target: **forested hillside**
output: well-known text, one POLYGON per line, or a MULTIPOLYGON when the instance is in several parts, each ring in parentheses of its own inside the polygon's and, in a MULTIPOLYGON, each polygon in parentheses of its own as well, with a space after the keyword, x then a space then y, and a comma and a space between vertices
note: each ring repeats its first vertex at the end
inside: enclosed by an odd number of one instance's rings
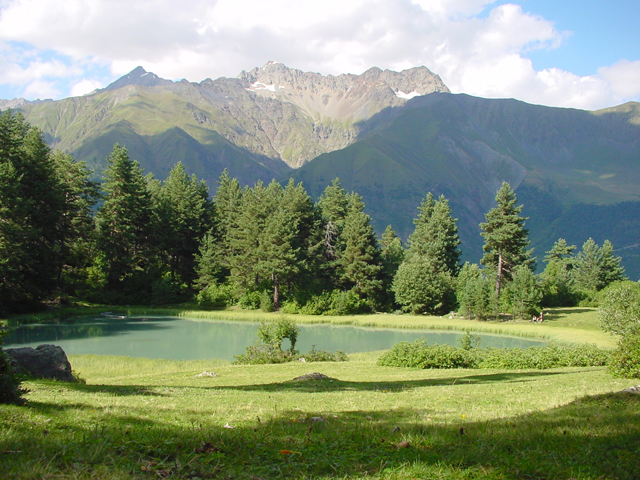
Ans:
POLYGON ((523 209, 509 183, 502 182, 480 228, 484 254, 479 263, 462 263, 463 244, 447 197, 427 192, 414 207, 413 230, 405 245, 389 225, 379 241, 361 194, 345 190, 337 178, 329 182, 315 202, 302 185, 291 179, 283 186, 275 180, 243 188, 225 169, 212 199, 205 182, 187 173, 182 163, 175 164, 164 182, 145 172, 120 144, 113 147, 100 186, 91 180, 85 164, 48 147, 40 131, 7 111, 0 116, 0 311, 7 312, 34 309, 44 300, 81 299, 110 304, 164 304, 195 300, 204 308, 239 305, 245 308, 334 315, 384 311, 441 314, 457 309, 470 318, 498 317, 506 312, 521 318, 538 312, 542 305, 572 305, 597 301, 597 294, 612 283, 626 278, 610 241, 599 244, 590 238, 580 249, 559 238, 541 261, 546 266, 541 276, 534 276, 535 262, 523 209))

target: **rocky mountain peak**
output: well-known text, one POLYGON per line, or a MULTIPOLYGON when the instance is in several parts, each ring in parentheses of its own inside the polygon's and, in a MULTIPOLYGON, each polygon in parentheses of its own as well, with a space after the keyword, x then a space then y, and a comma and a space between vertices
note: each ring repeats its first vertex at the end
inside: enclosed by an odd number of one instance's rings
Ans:
POLYGON ((282 63, 270 61, 262 67, 254 69, 248 72, 243 71, 238 77, 247 90, 258 92, 286 93, 287 89, 298 91, 316 92, 324 94, 343 94, 356 87, 364 87, 373 88, 388 87, 399 97, 405 99, 434 92, 450 92, 439 77, 424 66, 413 68, 399 72, 372 67, 360 75, 348 74, 342 74, 337 76, 329 75, 325 76, 315 72, 305 72, 287 67, 282 63))
POLYGON ((151 72, 147 72, 143 67, 139 66, 132 71, 110 84, 102 90, 115 90, 128 85, 137 85, 149 87, 172 85, 174 83, 170 80, 164 79, 151 72))

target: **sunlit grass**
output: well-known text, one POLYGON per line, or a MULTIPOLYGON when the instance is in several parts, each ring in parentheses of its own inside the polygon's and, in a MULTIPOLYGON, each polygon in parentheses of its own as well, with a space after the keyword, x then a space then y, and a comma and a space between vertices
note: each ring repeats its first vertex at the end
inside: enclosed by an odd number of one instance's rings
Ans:
POLYGON ((3 478, 305 478, 309 479, 518 478, 630 478, 640 453, 640 396, 616 393, 633 383, 611 378, 604 368, 574 368, 538 371, 419 370, 376 366, 377 352, 349 356, 350 362, 334 363, 240 366, 218 361, 175 361, 117 357, 71 356, 71 364, 87 384, 67 384, 50 381, 26 381, 28 407, 0 406, 0 461, 3 478), (297 383, 294 378, 314 370, 331 378, 297 383), (215 372, 216 376, 196 376, 205 370, 215 372))

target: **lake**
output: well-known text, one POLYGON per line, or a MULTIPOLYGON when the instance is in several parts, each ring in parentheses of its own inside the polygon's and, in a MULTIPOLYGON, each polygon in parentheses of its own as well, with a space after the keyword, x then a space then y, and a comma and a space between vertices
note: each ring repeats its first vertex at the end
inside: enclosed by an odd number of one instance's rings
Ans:
MULTIPOLYGON (((192 320, 181 317, 158 316, 152 317, 131 316, 119 319, 97 316, 78 318, 72 321, 58 324, 37 324, 23 325, 9 331, 4 340, 4 348, 35 347, 46 342, 61 346, 67 354, 93 354, 183 360, 212 358, 230 360, 236 355, 244 352, 246 347, 256 342, 256 334, 259 324, 251 322, 210 321, 192 320)), ((323 324, 301 324, 296 348, 303 353, 314 349, 352 353, 389 349, 396 343, 424 338, 430 343, 455 345, 463 333, 459 332, 342 326, 323 324)), ((522 348, 547 344, 543 341, 506 336, 482 334, 481 347, 493 347, 522 348)))

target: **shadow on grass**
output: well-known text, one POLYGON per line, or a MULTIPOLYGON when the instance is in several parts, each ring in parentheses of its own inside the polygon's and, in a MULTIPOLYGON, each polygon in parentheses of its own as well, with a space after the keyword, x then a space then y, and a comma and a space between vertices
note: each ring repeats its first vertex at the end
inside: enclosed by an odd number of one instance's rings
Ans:
POLYGON ((582 370, 580 371, 530 371, 520 372, 476 374, 414 380, 363 382, 350 382, 337 379, 305 380, 293 380, 276 383, 231 386, 209 387, 220 390, 261 391, 285 391, 308 392, 353 390, 366 391, 388 390, 395 391, 425 387, 452 386, 456 385, 460 386, 472 384, 507 383, 518 383, 532 381, 537 377, 560 375, 568 375, 591 370, 582 370))
MULTIPOLYGON (((317 412, 324 417, 319 421, 292 421, 300 412, 280 412, 271 419, 260 419, 225 429, 219 419, 205 419, 199 427, 166 422, 132 415, 113 415, 100 427, 78 423, 43 436, 42 430, 26 422, 13 424, 11 433, 24 432, 21 442, 6 434, 0 446, 3 453, 3 470, 12 478, 19 473, 34 454, 48 465, 50 477, 70 475, 84 468, 135 472, 136 478, 317 478, 332 479, 355 478, 443 478, 549 479, 592 478, 622 479, 637 478, 637 459, 640 454, 640 396, 621 393, 583 398, 556 409, 493 421, 440 424, 429 423, 419 411, 408 408, 385 411, 317 412), (65 434, 74 439, 70 449, 65 434)), ((36 411, 52 407, 48 404, 37 404, 36 411)))
POLYGON ((96 393, 96 392, 109 394, 117 396, 166 396, 165 394, 157 392, 153 387, 134 385, 121 386, 115 385, 88 385, 80 383, 67 383, 67 388, 81 392, 92 393, 96 393))

